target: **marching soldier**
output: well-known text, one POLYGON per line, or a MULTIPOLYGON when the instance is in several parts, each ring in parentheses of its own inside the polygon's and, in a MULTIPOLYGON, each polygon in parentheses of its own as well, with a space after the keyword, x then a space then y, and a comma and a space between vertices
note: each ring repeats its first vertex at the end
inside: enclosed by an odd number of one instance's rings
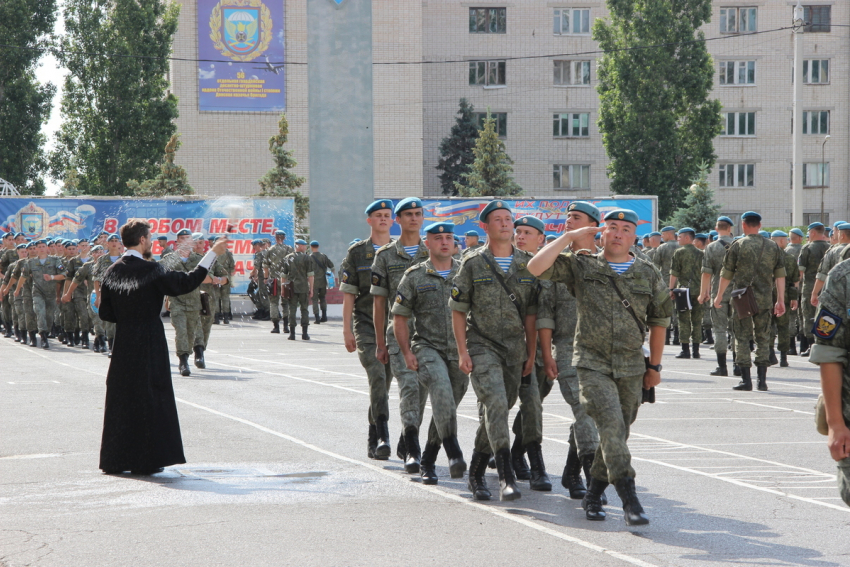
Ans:
MULTIPOLYGON (((789 367, 787 359, 788 352, 793 341, 790 331, 789 319, 794 319, 798 306, 798 294, 797 285, 799 281, 799 273, 795 258, 786 251, 788 236, 784 231, 776 230, 771 233, 771 238, 783 252, 783 259, 786 273, 785 312, 782 316, 774 318, 778 340, 778 348, 780 352, 780 367, 789 367)), ((771 336, 771 351, 773 351, 773 341, 771 336)))
POLYGON ((231 294, 236 265, 235 259, 232 251, 228 248, 223 255, 218 256, 215 264, 219 264, 224 273, 222 277, 226 278, 226 283, 222 284, 217 287, 218 297, 218 301, 215 306, 216 314, 214 324, 221 320, 226 326, 232 319, 231 294))
MULTIPOLYGON (((103 277, 108 268, 121 256, 123 246, 117 234, 111 234, 106 237, 107 251, 104 255, 99 258, 93 269, 94 277, 94 289, 96 293, 96 305, 99 309, 100 301, 100 288, 103 277)), ((101 338, 101 352, 111 358, 112 346, 114 341, 115 329, 115 324, 101 320, 101 324, 104 334, 101 338)), ((187 229, 185 234, 190 234, 187 229)))
POLYGON ((251 242, 254 246, 254 270, 251 275, 257 279, 257 291, 260 303, 260 307, 252 318, 256 320, 266 321, 270 319, 270 301, 265 273, 265 258, 267 251, 265 248, 265 241, 261 238, 251 242))
POLYGON ((711 302, 711 298, 716 296, 719 287, 724 258, 733 241, 731 231, 734 223, 728 216, 719 216, 714 227, 719 237, 707 246, 703 258, 702 271, 699 302, 710 309, 713 328, 715 336, 714 350, 717 356, 718 366, 710 375, 715 376, 728 376, 727 356, 728 346, 728 336, 731 332, 733 314, 731 306, 731 289, 727 289, 722 297, 721 306, 716 309, 711 302))
MULTIPOLYGON (((179 360, 178 368, 182 376, 190 376, 191 372, 188 363, 188 359, 194 350, 195 358, 195 363, 200 369, 205 364, 203 360, 203 347, 195 346, 195 340, 200 322, 201 301, 200 296, 200 288, 196 289, 186 294, 168 297, 171 314, 170 319, 175 331, 176 353, 179 360), (199 360, 202 366, 198 366, 199 360)), ((167 271, 176 271, 191 272, 203 258, 193 250, 192 233, 186 228, 177 233, 176 237, 175 252, 158 261, 167 271)), ((209 275, 203 283, 208 283, 209 275)))
POLYGON ((33 307, 37 317, 38 325, 38 331, 42 340, 42 348, 49 349, 48 336, 52 327, 56 309, 56 282, 65 280, 63 262, 58 258, 48 256, 48 247, 44 241, 40 241, 36 246, 37 257, 26 262, 20 278, 17 283, 16 295, 20 293, 22 287, 26 284, 32 291, 33 307))
MULTIPOLYGON (((676 229, 672 225, 662 228, 661 233, 663 241, 654 254, 652 260, 661 272, 664 283, 669 282, 670 272, 673 255, 678 247, 678 243, 676 239, 676 229)), ((677 313, 674 308, 672 315, 672 335, 673 333, 672 345, 680 345, 680 340, 677 313)), ((670 332, 668 331, 665 340, 665 345, 671 344, 670 339, 670 332)))
POLYGON ((314 272, 314 294, 312 300, 313 313, 316 325, 327 321, 327 305, 326 296, 328 283, 326 274, 329 270, 333 270, 334 266, 333 262, 323 253, 319 251, 319 242, 315 240, 310 242, 311 251, 311 255, 316 265, 314 272), (321 308, 321 318, 319 314, 321 308))
MULTIPOLYGON (((276 230, 274 234, 276 243, 265 252, 262 257, 262 269, 264 276, 264 280, 268 285, 262 287, 266 289, 270 308, 270 315, 273 326, 271 333, 279 333, 279 320, 283 318, 284 333, 289 332, 290 312, 291 299, 285 298, 281 287, 285 261, 288 256, 293 253, 294 249, 285 243, 286 233, 282 230, 276 230)), ((295 322, 293 318, 292 323, 294 328, 295 322)))
POLYGON ((703 306, 698 302, 700 278, 704 253, 694 245, 695 229, 686 227, 679 230, 678 239, 679 248, 675 250, 672 261, 669 280, 671 301, 676 301, 675 290, 678 283, 680 289, 687 289, 689 308, 682 309, 681 305, 674 305, 674 309, 678 311, 679 321, 679 337, 682 348, 681 353, 675 358, 700 358, 699 345, 702 341, 703 306), (691 344, 692 352, 688 349, 691 344))
MULTIPOLYGON (((798 355, 796 344, 797 340, 802 339, 802 305, 800 304, 794 314, 789 319, 790 345, 789 354, 794 355, 798 355)), ((789 236, 790 242, 784 251, 790 254, 794 259, 795 263, 798 261, 799 255, 802 248, 804 235, 801 229, 794 227, 789 232, 789 236)), ((798 298, 800 295, 800 282, 799 279, 796 285, 798 298)))
MULTIPOLYGON (((200 291, 207 294, 209 309, 205 315, 202 308, 200 315, 200 322, 194 339, 195 365, 199 368, 205 368, 204 353, 207 347, 219 299, 219 290, 224 286, 229 284, 225 268, 219 263, 219 259, 223 259, 224 255, 216 257, 208 271, 208 275, 200 286, 200 291)), ((202 257, 206 252, 203 237, 199 234, 200 238, 196 239, 194 252, 202 257)), ((208 237, 211 247, 219 237, 208 237)))
MULTIPOLYGON (((10 265, 18 261, 18 253, 16 249, 14 234, 10 232, 5 232, 2 238, 2 252, 0 252, 0 278, 5 278, 10 275, 8 272, 10 265)), ((0 303, 0 317, 3 321, 4 327, 4 335, 7 339, 12 336, 13 318, 13 307, 14 301, 13 297, 4 297, 0 303)))
MULTIPOLYGON (((26 321, 23 306, 23 299, 14 297, 11 287, 18 281, 12 278, 19 263, 24 262, 27 255, 26 244, 16 244, 15 248, 17 259, 6 267, 2 282, 2 289, 0 289, 0 296, 4 301, 8 300, 12 306, 11 318, 7 320, 6 332, 13 331, 16 342, 27 344, 27 332, 26 321)), ((13 243, 15 239, 11 239, 13 243)))
POLYGON ((816 280, 812 289, 811 296, 803 299, 811 302, 812 306, 817 307, 818 303, 818 297, 826 282, 831 269, 840 262, 840 259, 845 249, 850 242, 850 223, 843 223, 834 225, 833 233, 838 235, 838 241, 828 249, 820 263, 817 271, 816 280), (844 225, 848 228, 843 229, 844 225))
POLYGON ((802 326, 801 331, 804 335, 800 347, 800 356, 809 356, 809 348, 813 343, 812 327, 816 308, 810 301, 820 263, 830 246, 825 236, 825 227, 820 221, 808 225, 808 242, 801 249, 798 259, 798 263, 802 284, 801 297, 804 299, 801 306, 803 311, 802 326))
POLYGON ((296 250, 284 259, 282 275, 292 287, 292 296, 289 301, 289 319, 290 323, 288 340, 296 340, 295 333, 296 320, 298 307, 300 306, 301 316, 302 340, 311 340, 308 334, 309 318, 308 304, 314 293, 314 268, 315 264, 311 256, 306 254, 307 242, 302 239, 296 239, 296 250))
MULTIPOLYGON (((24 317, 24 328, 29 336, 29 343, 31 347, 37 347, 38 320, 34 308, 32 290, 32 286, 24 284, 22 293, 18 294, 16 289, 14 294, 16 305, 20 302, 24 317)), ((25 261, 19 262, 16 265, 11 282, 16 284, 22 278, 25 273, 25 269, 29 260, 37 258, 36 253, 36 241, 30 241, 25 245, 27 253, 25 261)), ((27 340, 23 340, 25 345, 27 340)))
POLYGON ((102 344, 101 337, 105 334, 102 328, 102 322, 97 314, 93 310, 91 302, 91 295, 94 288, 94 270, 99 258, 105 253, 101 246, 97 245, 90 249, 90 259, 77 268, 74 272, 71 282, 65 292, 62 300, 74 302, 76 308, 77 298, 82 298, 85 304, 87 318, 89 325, 84 328, 82 337, 84 348, 88 348, 88 334, 92 328, 95 332, 95 339, 91 350, 98 354, 102 349, 106 349, 106 345, 102 344))
POLYGON ((81 344, 83 349, 89 349, 88 331, 91 325, 88 310, 89 299, 86 288, 74 285, 76 273, 88 262, 88 247, 84 245, 85 257, 82 253, 70 259, 66 266, 66 276, 64 290, 62 297, 63 305, 69 306, 69 319, 77 323, 73 328, 66 325, 65 330, 66 334, 73 332, 73 344, 81 344))

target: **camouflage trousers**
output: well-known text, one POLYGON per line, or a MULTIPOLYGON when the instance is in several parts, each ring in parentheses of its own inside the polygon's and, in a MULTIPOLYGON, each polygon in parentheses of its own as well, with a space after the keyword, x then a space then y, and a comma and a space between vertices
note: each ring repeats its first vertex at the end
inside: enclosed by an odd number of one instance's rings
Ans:
MULTIPOLYGON (((575 367, 571 366, 572 355, 566 360, 556 359, 559 373, 557 380, 561 394, 571 409, 575 420, 570 426, 569 446, 581 456, 595 453, 599 445, 599 435, 596 425, 585 409, 580 400, 580 392, 578 376, 575 367)), ((553 388, 554 381, 548 380, 541 368, 538 379, 541 386, 540 391, 541 402, 547 397, 553 388)))
POLYGON ((850 458, 846 458, 837 462, 837 475, 840 498, 850 507, 850 458))
POLYGON ((200 315, 200 319, 194 340, 194 346, 200 346, 206 349, 211 331, 215 315, 213 312, 212 303, 211 304, 211 313, 208 315, 200 315))
POLYGON ((374 424, 378 416, 389 417, 389 402, 388 393, 392 378, 390 364, 383 364, 376 358, 374 337, 370 337, 372 342, 362 341, 358 336, 357 345, 357 351, 360 362, 366 372, 369 387, 370 403, 368 418, 369 424, 374 424))
POLYGON ((399 390, 399 406, 401 422, 403 430, 410 426, 421 427, 422 417, 427 399, 427 389, 420 382, 416 371, 408 370, 404 358, 392 334, 388 333, 386 339, 392 376, 396 378, 399 390))
POLYGON ((231 310, 231 285, 228 281, 228 283, 220 287, 218 291, 218 300, 215 305, 219 307, 218 313, 225 314, 230 314, 231 310))
POLYGON ((29 330, 27 325, 26 314, 24 306, 24 302, 23 298, 15 298, 13 301, 14 318, 15 324, 20 330, 25 331, 29 330))
POLYGON ((428 434, 428 444, 439 445, 442 439, 457 435, 457 407, 462 400, 468 388, 469 382, 469 377, 460 371, 457 360, 447 360, 439 351, 426 347, 420 347, 415 353, 419 363, 418 380, 424 390, 422 394, 422 402, 430 395, 432 414, 432 419, 428 434))
MULTIPOLYGON (((470 353, 473 364, 473 368, 470 379, 479 403, 479 426, 476 434, 474 447, 476 451, 491 454, 510 447, 510 430, 508 426, 508 413, 517 400, 522 380, 522 363, 506 364, 496 353, 488 350, 474 354, 470 353)), ((533 415, 533 409, 521 404, 520 411, 531 412, 526 414, 527 418, 533 415)), ((523 441, 527 443, 542 440, 531 438, 523 441)), ((537 384, 532 386, 537 392, 537 384)), ((531 388, 530 380, 526 387, 531 388)))
POLYGON ((742 367, 750 368, 754 365, 751 359, 749 341, 754 340, 756 344, 755 361, 755 366, 770 366, 769 355, 769 350, 772 344, 770 331, 773 316, 771 310, 765 309, 751 317, 740 319, 733 317, 733 331, 735 342, 735 363, 742 367))
POLYGON ((66 307, 65 323, 63 328, 67 332, 72 332, 78 329, 87 330, 90 326, 87 297, 72 297, 70 302, 62 304, 66 307))
POLYGON ((282 317, 290 318, 290 308, 294 298, 286 299, 281 295, 276 295, 274 296, 268 296, 267 300, 270 311, 270 316, 272 321, 279 321, 282 317))
POLYGON ((702 327, 704 332, 713 328, 711 317, 711 310, 708 306, 708 304, 703 304, 703 314, 702 327))
POLYGON ((296 321, 297 314, 300 306, 300 312, 301 318, 300 325, 305 328, 310 325, 309 309, 308 311, 309 302, 308 293, 294 293, 292 297, 288 300, 289 304, 289 323, 294 326, 296 321))
POLYGON ((679 339, 681 344, 698 344, 702 342, 702 327, 704 306, 696 300, 697 296, 691 295, 690 299, 692 308, 686 311, 678 311, 679 339))
POLYGON ((103 322, 100 318, 98 314, 94 312, 90 304, 89 304, 88 308, 91 322, 91 326, 94 330, 96 336, 105 336, 105 330, 103 326, 103 322))
POLYGON ((56 304, 55 295, 51 294, 46 294, 34 292, 32 297, 34 310, 37 318, 37 326, 39 332, 50 332, 52 328, 56 314, 56 304))
POLYGON ((11 291, 7 296, 3 298, 2 303, 0 307, 2 311, 2 319, 6 325, 12 325, 14 318, 14 310, 13 305, 14 301, 11 291))
MULTIPOLYGON (((266 282, 265 278, 259 277, 258 280, 258 287, 257 292, 259 300, 260 306, 263 309, 270 309, 270 303, 268 291, 266 286, 266 282)), ((288 312, 285 309, 283 312, 284 313, 288 312)))
POLYGON ((588 414, 594 421, 598 429, 600 440, 590 473, 593 478, 607 481, 612 484, 622 478, 630 477, 634 478, 636 474, 631 464, 631 455, 627 445, 631 424, 635 421, 642 398, 643 374, 613 379, 610 375, 587 368, 578 368, 578 379, 580 387, 580 399, 588 414))
POLYGON ((170 319, 176 335, 176 354, 179 356, 192 354, 193 348, 200 324, 200 316, 198 311, 174 311, 172 309, 170 319))
POLYGON ((814 318, 818 307, 813 306, 810 301, 813 285, 804 284, 802 287, 802 292, 800 301, 802 304, 802 317, 801 321, 802 327, 801 331, 809 341, 810 344, 814 344, 814 337, 812 331, 814 324, 814 318))
POLYGON ((790 348, 791 337, 789 321, 792 321, 796 316, 796 312, 791 310, 790 303, 785 303, 785 313, 780 317, 773 316, 770 343, 772 347, 774 336, 778 337, 777 348, 780 352, 787 352, 790 348))
POLYGON ((25 323, 25 327, 27 331, 36 332, 38 331, 38 321, 36 313, 35 313, 33 300, 31 295, 23 294, 21 300, 23 307, 25 323))
POLYGON ((326 300, 327 288, 315 288, 312 298, 312 308, 314 316, 320 315, 320 308, 322 313, 327 311, 327 302, 326 300))
POLYGON ((512 429, 515 436, 519 438, 522 446, 535 440, 542 441, 542 409, 543 389, 547 387, 548 380, 546 376, 541 363, 536 363, 535 368, 531 375, 523 378, 520 385, 518 396, 520 403, 520 411, 516 414, 512 429))
POLYGON ((726 354, 728 350, 728 344, 727 333, 731 332, 733 316, 731 303, 723 301, 720 308, 711 307, 711 316, 713 325, 715 342, 714 347, 714 351, 719 354, 726 354))

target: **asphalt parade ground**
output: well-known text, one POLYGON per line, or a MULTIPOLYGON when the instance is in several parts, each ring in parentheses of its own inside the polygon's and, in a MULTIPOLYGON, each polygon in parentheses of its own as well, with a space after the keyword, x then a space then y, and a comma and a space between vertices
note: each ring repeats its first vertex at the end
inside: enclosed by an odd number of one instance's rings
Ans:
MULTIPOLYGON (((666 347, 656 405, 643 405, 631 435, 638 494, 652 522, 647 526, 627 528, 614 487, 609 487, 606 522, 587 522, 579 505, 560 485, 571 413, 556 387, 544 403, 544 457, 555 488, 551 493, 532 492, 520 481, 521 500, 498 503, 498 480, 493 469, 486 476, 496 501, 473 503, 465 479, 450 480, 444 453, 438 458, 439 485, 423 486, 417 476, 406 475, 394 452, 389 461, 372 461, 366 455, 368 385, 356 355, 345 352, 340 321, 310 326, 310 343, 268 333, 272 324, 238 320, 229 326, 213 326, 205 368, 181 378, 172 352, 172 370, 187 462, 151 477, 104 475, 97 469, 108 358, 52 341, 49 351, 0 340, 0 566, 232 566, 569 565, 584 566, 799 565, 821 567, 850 565, 850 509, 838 498, 834 464, 813 422, 813 407, 819 390, 818 371, 804 358, 789 356, 790 368, 771 367, 768 376, 769 392, 734 392, 738 377, 710 377, 717 359, 705 345, 700 360, 676 360, 679 347, 666 347)), ((477 421, 475 398, 471 387, 459 410, 459 440, 468 462, 477 421)), ((394 442, 399 436, 398 397, 395 383, 391 395, 390 435, 394 442)), ((173 331, 166 318, 166 331, 173 348, 173 331)))

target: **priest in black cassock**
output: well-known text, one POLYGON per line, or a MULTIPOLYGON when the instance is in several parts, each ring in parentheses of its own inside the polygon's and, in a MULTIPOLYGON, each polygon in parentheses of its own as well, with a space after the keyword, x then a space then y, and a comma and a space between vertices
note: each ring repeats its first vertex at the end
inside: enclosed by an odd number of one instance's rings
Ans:
POLYGON ((137 474, 155 474, 170 465, 185 463, 175 399, 172 385, 169 355, 164 329, 160 317, 164 296, 177 296, 195 290, 207 277, 208 271, 218 255, 224 254, 227 248, 227 238, 220 238, 192 272, 167 271, 158 263, 150 261, 152 243, 149 225, 145 221, 132 220, 120 228, 121 238, 127 250, 106 272, 102 282, 99 315, 102 320, 117 323, 112 357, 108 372, 103 434, 99 468, 107 474, 117 474, 127 471, 137 474))

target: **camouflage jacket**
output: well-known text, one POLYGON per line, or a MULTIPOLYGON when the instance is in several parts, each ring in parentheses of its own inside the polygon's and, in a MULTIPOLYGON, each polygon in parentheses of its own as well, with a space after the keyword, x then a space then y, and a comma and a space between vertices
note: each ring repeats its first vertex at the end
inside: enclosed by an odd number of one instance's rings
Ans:
POLYGON ((0 254, 0 271, 5 275, 6 272, 10 265, 18 261, 18 256, 16 248, 2 250, 0 254))
POLYGON ((304 252, 294 252, 287 256, 284 262, 282 275, 289 282, 293 283, 293 293, 306 294, 310 292, 310 288, 309 277, 313 277, 315 264, 311 256, 304 252))
POLYGON ((737 289, 752 286, 755 296, 757 305, 760 310, 769 310, 773 307, 774 289, 774 279, 786 276, 784 258, 784 252, 772 241, 757 234, 752 234, 733 242, 726 254, 721 275, 725 279, 731 280, 730 288, 737 289))
POLYGON ((803 283, 804 288, 810 291, 815 282, 818 269, 821 261, 829 248, 829 242, 820 240, 810 242, 803 246, 798 257, 798 263, 799 271, 803 272, 804 276, 803 283))
MULTIPOLYGON (((28 258, 26 257, 14 263, 14 267, 12 273, 12 278, 19 281, 21 277, 25 277, 25 266, 26 268, 28 258)), ((25 282, 22 288, 21 297, 32 299, 32 286, 25 282)))
POLYGON ((230 279, 230 275, 225 268, 219 261, 225 257, 223 255, 217 257, 208 271, 208 275, 214 277, 228 277, 228 283, 221 286, 211 283, 202 283, 199 290, 212 294, 216 293, 221 287, 230 286, 229 279, 230 279))
POLYGON ((657 249, 655 248, 649 248, 645 249, 644 253, 649 259, 649 260, 654 262, 654 256, 657 249))
POLYGON ((678 242, 674 240, 660 244, 653 256, 652 260, 660 271, 663 279, 669 286, 669 279, 673 256, 675 252, 679 247, 678 242))
MULTIPOLYGON (((688 244, 677 249, 674 253, 672 262, 670 275, 677 278, 677 287, 682 288, 689 288, 691 297, 698 297, 700 290, 701 276, 704 257, 704 252, 698 249, 692 244, 688 244)), ((669 286, 669 278, 667 282, 669 286)))
POLYGON ((523 363, 527 358, 524 323, 524 316, 537 314, 539 282, 526 268, 532 256, 528 253, 513 247, 513 260, 507 272, 502 274, 506 284, 515 296, 522 310, 522 317, 484 258, 488 258, 496 270, 500 269, 489 247, 482 247, 464 258, 455 277, 449 304, 453 310, 467 313, 467 349, 472 356, 487 351, 494 353, 508 364, 523 363))
MULTIPOLYGON (((709 244, 703 254, 703 259, 702 272, 710 274, 711 278, 710 283, 711 287, 710 291, 712 303, 718 291, 724 259, 727 251, 733 242, 732 236, 722 236, 717 240, 709 244)), ((732 287, 728 286, 722 299, 723 302, 730 302, 732 287)))
MULTIPOLYGON (((429 258, 429 254, 424 242, 420 240, 415 256, 409 256, 402 245, 400 240, 396 240, 380 248, 375 255, 371 271, 371 282, 370 293, 374 296, 382 296, 387 298, 387 315, 386 340, 391 354, 396 354, 398 350, 393 331, 393 322, 390 310, 399 284, 405 271, 411 266, 419 263, 429 258)), ((413 324, 410 320, 410 330, 413 331, 413 324)))
POLYGON ((93 268, 93 272, 94 282, 101 282, 106 271, 113 263, 113 262, 108 252, 98 259, 93 268))
POLYGON ((375 333, 373 323, 373 300, 370 291, 372 266, 376 251, 370 238, 356 243, 349 248, 341 267, 340 290, 344 292, 355 296, 353 319, 354 331, 359 344, 375 344, 375 333))
POLYGON ((424 346, 435 350, 448 360, 458 360, 457 349, 452 327, 452 311, 448 305, 451 295, 453 280, 460 266, 459 262, 453 259, 450 273, 445 279, 437 273, 430 260, 426 260, 407 269, 404 273, 398 286, 392 308, 392 314, 406 317, 413 321, 413 333, 411 337, 411 346, 414 353, 424 346))
POLYGON ((786 273, 785 288, 785 295, 784 300, 786 305, 789 305, 791 301, 799 299, 799 293, 796 285, 800 278, 796 261, 792 254, 784 251, 783 259, 786 273))
MULTIPOLYGON (((2 279, 2 285, 4 286, 8 284, 10 280, 14 278, 14 273, 19 263, 23 263, 21 261, 27 258, 22 258, 16 260, 7 266, 2 279)), ((15 289, 10 287, 9 298, 15 289)))
MULTIPOLYGON (((86 263, 83 259, 78 256, 76 256, 66 263, 65 270, 66 281, 72 282, 75 278, 76 272, 80 270, 86 263)), ((73 294, 73 298, 85 298, 87 295, 86 288, 78 285, 73 294)))
POLYGON ((553 330, 552 339, 553 354, 559 362, 572 366, 573 348, 577 319, 577 309, 576 300, 564 283, 542 280, 538 300, 538 310, 536 326, 538 330, 546 328, 553 330))
POLYGON ((614 285, 618 285, 620 291, 630 303, 637 317, 648 327, 669 327, 672 309, 668 285, 652 264, 636 258, 631 266, 621 275, 614 272, 603 254, 583 255, 568 253, 559 255, 551 268, 540 277, 564 283, 576 299, 577 321, 572 365, 578 368, 588 368, 610 375, 615 379, 644 374, 645 364, 642 348, 644 336, 630 312, 624 307, 614 285))
POLYGON ((284 265, 288 256, 294 253, 294 249, 288 245, 284 244, 275 244, 264 253, 262 261, 262 269, 267 269, 269 273, 269 278, 279 278, 283 276, 285 270, 284 265))
POLYGON ((792 256, 796 262, 799 257, 803 245, 800 243, 795 244, 791 243, 785 247, 784 251, 792 256))
MULTIPOLYGON (((179 296, 169 296, 169 307, 170 311, 189 312, 200 312, 201 308, 200 291, 199 287, 190 292, 179 296)), ((170 254, 158 262, 168 271, 174 271, 191 272, 200 262, 203 256, 195 252, 191 252, 189 256, 185 261, 176 254, 170 254)))
POLYGON ((56 257, 48 256, 43 263, 37 258, 31 258, 26 261, 22 272, 23 276, 27 278, 25 285, 32 288, 33 293, 37 292, 48 297, 55 297, 57 286, 62 282, 50 281, 45 281, 43 275, 64 275, 65 271, 63 260, 56 257))
POLYGON ((327 278, 326 274, 328 270, 331 270, 335 267, 332 261, 324 253, 316 251, 311 254, 315 264, 314 271, 315 276, 314 283, 314 289, 327 289, 327 278))
POLYGON ((88 297, 94 289, 94 276, 93 272, 95 264, 95 260, 90 260, 81 265, 75 272, 73 276, 73 283, 77 284, 77 289, 82 289, 86 297, 88 297))
POLYGON ((467 248, 461 251, 461 260, 469 254, 477 250, 483 246, 484 245, 480 243, 475 245, 467 247, 467 248))
POLYGON ((256 275, 259 284, 265 280, 264 272, 264 259, 267 252, 266 250, 261 250, 255 253, 253 262, 257 272, 256 275))
POLYGON ((235 259, 233 253, 229 250, 227 250, 224 255, 217 257, 216 264, 219 264, 224 271, 229 281, 228 285, 232 287, 232 277, 235 272, 235 259))
POLYGON ((831 247, 825 254, 819 265, 816 276, 817 280, 826 281, 830 270, 841 261, 842 254, 848 245, 845 243, 840 243, 831 247))

